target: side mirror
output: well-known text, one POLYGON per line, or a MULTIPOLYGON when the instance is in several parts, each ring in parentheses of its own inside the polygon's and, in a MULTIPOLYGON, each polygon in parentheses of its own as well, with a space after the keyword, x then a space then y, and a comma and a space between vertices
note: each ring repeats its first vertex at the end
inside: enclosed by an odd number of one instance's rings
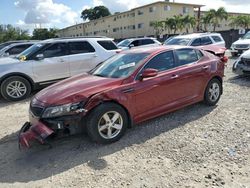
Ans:
POLYGON ((42 54, 38 54, 37 56, 36 54, 36 59, 39 60, 43 60, 44 59, 44 55, 42 54))
POLYGON ((130 44, 129 47, 130 49, 134 47, 134 44, 130 44))
POLYGON ((145 69, 140 76, 140 80, 143 80, 144 78, 148 78, 157 76, 158 74, 158 70, 149 68, 147 69, 145 69))

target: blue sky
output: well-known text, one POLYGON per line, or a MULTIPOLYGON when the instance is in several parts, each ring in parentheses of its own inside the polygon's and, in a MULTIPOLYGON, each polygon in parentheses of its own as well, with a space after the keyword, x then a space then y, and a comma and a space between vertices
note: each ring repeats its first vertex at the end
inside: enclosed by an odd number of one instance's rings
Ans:
MULTIPOLYGON (((76 23, 83 22, 80 18, 80 13, 82 9, 100 5, 105 5, 113 12, 119 11, 123 11, 152 2, 158 1, 160 0, 0 0, 0 24, 13 24, 25 29, 31 29, 35 27, 39 22, 44 27, 51 27, 62 28, 76 23)), ((203 9, 215 8, 216 9, 223 5, 228 11, 237 12, 244 12, 248 13, 250 4, 249 0, 208 0, 210 1, 202 0, 175 0, 178 2, 200 4, 207 5, 203 9)))

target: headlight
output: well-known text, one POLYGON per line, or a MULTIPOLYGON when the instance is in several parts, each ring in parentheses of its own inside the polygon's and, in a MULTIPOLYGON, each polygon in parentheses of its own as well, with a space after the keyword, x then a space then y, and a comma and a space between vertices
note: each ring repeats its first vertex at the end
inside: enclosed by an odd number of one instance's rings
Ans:
POLYGON ((68 115, 72 115, 76 113, 79 113, 85 110, 83 108, 84 104, 85 103, 79 102, 81 103, 69 104, 58 106, 50 107, 46 108, 44 112, 43 113, 42 118, 49 118, 63 116, 68 115))

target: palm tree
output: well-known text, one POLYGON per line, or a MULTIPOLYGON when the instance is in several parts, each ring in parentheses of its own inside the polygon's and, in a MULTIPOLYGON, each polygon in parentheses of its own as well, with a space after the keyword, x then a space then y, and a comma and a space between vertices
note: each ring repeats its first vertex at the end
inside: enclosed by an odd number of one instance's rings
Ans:
POLYGON ((240 16, 235 16, 230 18, 231 22, 230 25, 234 27, 241 27, 247 29, 249 29, 250 25, 250 16, 242 15, 238 15, 240 16))
POLYGON ((176 20, 173 18, 167 18, 165 22, 165 30, 167 27, 170 31, 171 34, 173 30, 174 34, 176 34, 177 28, 176 20))
POLYGON ((211 18, 210 22, 211 21, 213 25, 213 31, 216 31, 216 27, 220 24, 218 23, 223 20, 227 20, 228 16, 228 14, 224 7, 220 7, 218 10, 212 9, 209 10, 207 14, 210 15, 207 17, 211 17, 211 18))
POLYGON ((160 21, 152 21, 150 24, 150 26, 154 28, 155 33, 155 37, 159 36, 164 30, 164 22, 160 21))
POLYGON ((194 28, 196 24, 196 20, 195 17, 189 16, 191 15, 188 15, 184 17, 183 20, 184 25, 185 23, 186 33, 189 33, 189 29, 192 28, 194 28))

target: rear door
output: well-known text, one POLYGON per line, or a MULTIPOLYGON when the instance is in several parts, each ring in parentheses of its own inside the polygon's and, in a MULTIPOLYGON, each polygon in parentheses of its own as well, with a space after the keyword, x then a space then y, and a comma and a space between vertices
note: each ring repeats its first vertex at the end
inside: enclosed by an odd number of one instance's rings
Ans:
POLYGON ((99 57, 98 56, 96 53, 96 49, 87 41, 72 41, 68 43, 69 45, 69 57, 70 75, 73 76, 82 73, 86 72, 94 68, 98 63, 99 62, 95 60, 99 57))
POLYGON ((191 102, 194 100, 202 99, 204 94, 203 91, 210 74, 209 70, 211 69, 209 62, 204 61, 204 57, 203 53, 199 50, 188 48, 184 48, 186 49, 181 49, 175 50, 175 54, 177 61, 177 66, 175 71, 176 79, 178 82, 179 88, 177 93, 176 93, 178 103, 182 103, 191 102))
POLYGON ((41 51, 37 54, 35 55, 39 55, 42 54, 44 58, 45 59, 39 60, 34 57, 35 60, 31 60, 33 61, 33 67, 34 77, 37 82, 44 82, 56 80, 66 78, 70 76, 69 68, 69 64, 68 53, 67 43, 61 42, 57 42, 59 43, 54 43, 50 45, 41 51))

